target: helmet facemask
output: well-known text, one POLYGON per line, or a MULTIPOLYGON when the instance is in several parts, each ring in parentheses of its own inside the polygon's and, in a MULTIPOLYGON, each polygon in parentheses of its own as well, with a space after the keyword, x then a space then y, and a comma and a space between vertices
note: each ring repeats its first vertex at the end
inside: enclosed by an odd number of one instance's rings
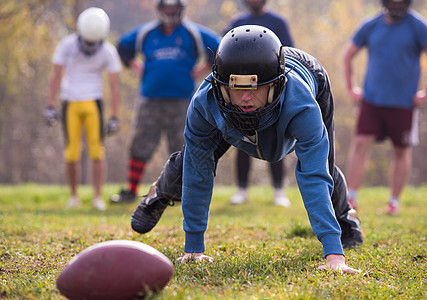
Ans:
MULTIPOLYGON (((286 78, 283 74, 274 82, 262 84, 265 85, 269 84, 270 86, 268 93, 266 105, 254 111, 244 112, 239 106, 232 103, 227 89, 257 89, 260 85, 255 85, 251 88, 237 87, 229 83, 227 84, 217 79, 214 72, 211 78, 215 100, 225 121, 234 128, 240 131, 246 136, 250 136, 254 135, 256 130, 263 127, 271 121, 274 116, 274 112, 280 101, 285 86, 286 78)), ((229 77, 235 78, 239 75, 232 75, 229 77)), ((251 75, 251 77, 255 77, 257 75, 251 75)), ((241 75, 239 76, 249 76, 247 75, 241 75)))
POLYGON ((184 0, 160 0, 157 7, 158 15, 159 19, 163 25, 175 27, 181 24, 182 19, 184 14, 185 4, 184 0))
POLYGON ((84 40, 80 35, 78 39, 79 44, 79 48, 85 55, 90 56, 96 53, 103 43, 103 41, 91 42, 84 40))
POLYGON ((211 80, 215 101, 223 117, 227 123, 247 136, 255 135, 255 131, 267 125, 274 117, 285 87, 286 79, 284 72, 284 53, 280 41, 273 32, 264 27, 255 25, 245 25, 230 30, 224 37, 219 46, 213 67, 211 80), (265 105, 253 111, 244 111, 238 106, 233 104, 229 96, 228 89, 254 90, 264 85, 270 85, 265 105))

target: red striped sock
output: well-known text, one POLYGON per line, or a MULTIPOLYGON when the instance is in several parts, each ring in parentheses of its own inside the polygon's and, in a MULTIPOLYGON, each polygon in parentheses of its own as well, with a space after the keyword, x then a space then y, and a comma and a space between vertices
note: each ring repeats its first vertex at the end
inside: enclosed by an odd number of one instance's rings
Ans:
POLYGON ((136 194, 137 192, 139 182, 141 181, 143 177, 143 173, 145 169, 146 163, 145 161, 139 160, 134 158, 130 158, 128 161, 128 185, 130 190, 136 194))

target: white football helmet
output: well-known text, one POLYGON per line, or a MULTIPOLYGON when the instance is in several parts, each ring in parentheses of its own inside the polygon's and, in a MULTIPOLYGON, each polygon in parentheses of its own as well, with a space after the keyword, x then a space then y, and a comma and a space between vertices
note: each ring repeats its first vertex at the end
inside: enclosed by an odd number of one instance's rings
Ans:
POLYGON ((82 12, 79 16, 77 22, 77 29, 79 36, 83 38, 86 42, 94 43, 102 41, 107 38, 110 30, 110 20, 108 16, 104 10, 100 8, 90 7, 82 12))

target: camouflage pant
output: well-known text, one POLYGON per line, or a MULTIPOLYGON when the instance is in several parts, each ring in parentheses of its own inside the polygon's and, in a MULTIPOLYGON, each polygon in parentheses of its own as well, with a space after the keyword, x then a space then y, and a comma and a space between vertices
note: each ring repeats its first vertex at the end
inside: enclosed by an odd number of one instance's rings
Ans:
POLYGON ((142 99, 139 104, 135 126, 130 149, 130 157, 145 161, 149 161, 155 149, 159 144, 162 133, 166 133, 169 153, 175 152, 180 150, 184 144, 184 138, 183 133, 185 125, 186 114, 189 102, 183 99, 149 99, 142 99))

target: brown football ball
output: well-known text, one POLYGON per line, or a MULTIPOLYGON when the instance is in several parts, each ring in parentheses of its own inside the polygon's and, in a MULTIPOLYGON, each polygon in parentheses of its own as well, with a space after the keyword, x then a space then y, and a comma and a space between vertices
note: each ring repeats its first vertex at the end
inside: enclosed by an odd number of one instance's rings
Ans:
POLYGON ((157 250, 141 242, 124 240, 113 240, 96 244, 84 250, 71 259, 61 272, 56 281, 57 287, 64 296, 72 300, 77 299, 105 300, 112 299, 116 299, 131 300, 137 298, 142 298, 148 293, 154 293, 159 291, 165 287, 172 277, 174 270, 173 265, 169 259, 157 250))

